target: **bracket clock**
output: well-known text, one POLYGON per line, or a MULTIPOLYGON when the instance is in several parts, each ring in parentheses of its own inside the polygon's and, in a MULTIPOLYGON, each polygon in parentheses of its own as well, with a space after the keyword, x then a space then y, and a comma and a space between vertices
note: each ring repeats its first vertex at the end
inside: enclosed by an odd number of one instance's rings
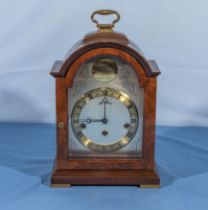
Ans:
POLYGON ((146 59, 140 49, 123 34, 113 31, 115 23, 120 19, 120 15, 116 11, 110 10, 99 10, 94 12, 91 16, 92 21, 96 23, 98 31, 88 34, 70 50, 63 61, 55 61, 50 74, 56 79, 56 103, 57 137, 57 153, 51 180, 51 184, 56 186, 73 185, 137 185, 145 187, 157 187, 161 183, 156 169, 154 157, 155 137, 156 93, 157 77, 160 73, 159 69, 155 61, 146 59), (116 19, 110 24, 100 24, 95 17, 98 15, 112 15, 116 19))

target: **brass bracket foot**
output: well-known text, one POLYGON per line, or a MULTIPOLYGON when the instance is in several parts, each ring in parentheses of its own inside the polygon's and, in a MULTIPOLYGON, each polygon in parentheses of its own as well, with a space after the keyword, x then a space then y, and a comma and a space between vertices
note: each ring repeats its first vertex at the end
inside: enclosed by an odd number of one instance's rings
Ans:
POLYGON ((146 184, 142 185, 144 184, 138 186, 141 188, 160 188, 160 184, 152 185, 147 185, 149 184, 145 185, 146 184))
POLYGON ((72 186, 69 184, 50 184, 50 187, 55 188, 67 188, 72 186))

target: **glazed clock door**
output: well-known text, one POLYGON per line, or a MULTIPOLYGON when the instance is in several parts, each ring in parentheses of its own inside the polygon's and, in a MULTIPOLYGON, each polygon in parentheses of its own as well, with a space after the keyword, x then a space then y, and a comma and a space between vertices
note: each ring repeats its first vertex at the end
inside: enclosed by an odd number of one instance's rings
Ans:
POLYGON ((69 159, 85 157, 94 158, 105 157, 122 158, 126 157, 140 159, 142 152, 143 120, 143 89, 139 87, 139 81, 135 71, 130 64, 118 57, 112 56, 98 56, 100 57, 95 57, 81 65, 74 78, 72 87, 68 89, 68 107, 69 143, 69 159))

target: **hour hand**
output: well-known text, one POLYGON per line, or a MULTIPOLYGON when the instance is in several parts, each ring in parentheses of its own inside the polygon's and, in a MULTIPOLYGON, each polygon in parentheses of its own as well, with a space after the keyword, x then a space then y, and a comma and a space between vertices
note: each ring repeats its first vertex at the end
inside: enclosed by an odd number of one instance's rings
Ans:
POLYGON ((103 124, 107 124, 108 120, 106 118, 100 119, 92 119, 89 118, 85 119, 81 119, 72 121, 75 123, 79 122, 80 123, 84 123, 89 124, 93 122, 102 122, 103 124))
POLYGON ((101 122, 104 120, 102 119, 92 119, 88 118, 86 119, 81 119, 73 121, 75 122, 79 122, 89 124, 93 122, 101 122))

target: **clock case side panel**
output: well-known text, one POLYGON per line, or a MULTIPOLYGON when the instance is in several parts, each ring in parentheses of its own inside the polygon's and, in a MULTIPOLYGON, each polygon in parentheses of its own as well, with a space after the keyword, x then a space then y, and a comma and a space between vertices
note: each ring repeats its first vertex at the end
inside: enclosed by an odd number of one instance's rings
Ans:
MULTIPOLYGON (((155 113, 156 91, 156 80, 155 76, 151 78, 146 75, 144 69, 137 60, 129 54, 117 48, 108 48, 99 48, 86 52, 70 64, 68 73, 61 77, 57 76, 56 80, 57 114, 57 155, 51 182, 55 184, 61 183, 80 184, 135 184, 159 184, 159 177, 155 169, 154 156, 155 126, 155 113), (68 156, 69 152, 68 147, 68 130, 67 93, 67 89, 71 84, 72 86, 73 78, 79 66, 88 59, 99 54, 102 55, 108 54, 109 55, 115 55, 125 59, 136 67, 140 81, 140 85, 144 87, 144 119, 145 117, 144 128, 143 153, 143 160, 130 160, 128 159, 116 160, 95 159, 89 160, 84 159, 80 160, 68 160, 68 156), (116 177, 118 178, 117 182, 110 180, 106 182, 106 177, 114 177, 116 171, 120 171, 121 175, 125 171, 127 177, 116 177), (84 181, 82 174, 87 174, 91 178, 91 182, 88 180, 84 181), (99 173, 98 178, 93 177, 98 169, 99 173)), ((66 67, 62 64, 59 70, 64 68, 66 67)))

